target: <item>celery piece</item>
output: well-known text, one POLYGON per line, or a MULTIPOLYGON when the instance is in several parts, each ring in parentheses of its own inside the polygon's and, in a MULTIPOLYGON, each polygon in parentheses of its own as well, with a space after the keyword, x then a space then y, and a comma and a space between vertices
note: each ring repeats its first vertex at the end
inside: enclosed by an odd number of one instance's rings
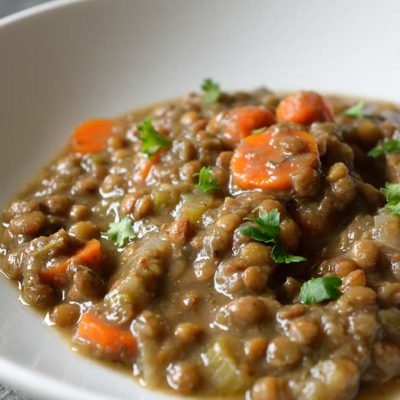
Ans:
POLYGON ((216 391, 222 394, 235 394, 245 391, 251 385, 252 381, 251 377, 243 373, 231 353, 229 343, 227 338, 222 336, 216 340, 212 346, 203 355, 203 360, 211 381, 215 387, 216 391))
POLYGON ((160 186, 152 190, 151 195, 155 209, 159 211, 164 208, 172 207, 176 205, 179 201, 180 197, 180 191, 176 190, 172 185, 160 185, 160 186))
POLYGON ((180 214, 185 217, 194 224, 200 221, 201 217, 202 217, 203 213, 213 206, 213 197, 206 195, 188 194, 183 196, 183 200, 182 201, 180 214))

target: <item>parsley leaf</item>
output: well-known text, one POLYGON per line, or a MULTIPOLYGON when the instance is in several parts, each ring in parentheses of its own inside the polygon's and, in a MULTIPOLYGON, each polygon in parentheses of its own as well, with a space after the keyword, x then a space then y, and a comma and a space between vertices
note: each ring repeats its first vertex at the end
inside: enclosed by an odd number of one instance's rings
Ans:
POLYGON ((252 229, 255 229, 266 238, 268 236, 271 240, 276 241, 279 235, 280 231, 280 213, 277 209, 273 209, 269 212, 261 213, 260 217, 254 218, 246 218, 247 221, 253 222, 260 226, 252 229))
POLYGON ((204 92, 203 96, 202 101, 205 104, 209 104, 217 101, 220 96, 220 88, 219 84, 213 81, 209 78, 204 80, 201 86, 202 91, 204 92))
POLYGON ((287 253, 284 248, 282 248, 279 244, 275 244, 272 249, 272 257, 275 262, 281 264, 285 264, 299 262, 306 261, 306 258, 305 258, 301 256, 292 255, 287 253))
POLYGON ((354 106, 350 107, 342 112, 342 116, 343 115, 349 118, 356 119, 360 119, 365 118, 374 120, 378 120, 382 119, 380 116, 366 113, 365 110, 365 102, 363 101, 358 101, 354 106))
POLYGON ((199 178, 197 186, 204 192, 208 192, 218 188, 220 187, 219 183, 212 173, 212 169, 209 165, 208 167, 202 167, 199 173, 197 174, 196 174, 199 178))
POLYGON ((258 135, 264 132, 267 128, 265 127, 260 127, 262 128, 255 129, 251 131, 251 135, 258 135))
POLYGON ((382 144, 375 147, 371 150, 368 152, 368 156, 373 157, 378 157, 380 155, 387 153, 399 153, 400 151, 400 141, 398 140, 391 139, 386 141, 382 144))
POLYGON ((277 263, 289 263, 305 261, 306 259, 301 256, 289 255, 279 243, 280 223, 280 212, 276 209, 274 209, 269 212, 261 213, 259 217, 255 218, 246 218, 245 220, 255 223, 259 226, 255 227, 249 225, 241 228, 240 232, 245 235, 250 237, 254 240, 272 246, 272 259, 277 263))
POLYGON ((311 279, 303 284, 300 291, 300 298, 301 302, 308 305, 318 303, 327 300, 337 298, 341 295, 341 291, 339 289, 342 283, 341 279, 337 277, 333 276, 325 276, 311 279))
POLYGON ((143 123, 138 126, 139 134, 139 138, 142 142, 141 151, 142 152, 148 155, 149 159, 150 158, 161 149, 168 147, 172 144, 171 140, 161 135, 153 126, 151 118, 146 118, 143 123))
POLYGON ((385 188, 381 188, 381 191, 385 196, 387 200, 387 203, 385 207, 392 213, 395 214, 400 214, 400 183, 386 183, 385 188))
POLYGON ((108 231, 102 233, 110 240, 114 242, 117 247, 122 247, 126 245, 130 241, 135 239, 136 235, 133 229, 133 225, 132 221, 129 217, 125 217, 118 222, 110 223, 108 231))
POLYGON ((355 105, 343 111, 342 115, 346 116, 350 118, 357 119, 363 118, 364 114, 365 101, 358 101, 355 105))

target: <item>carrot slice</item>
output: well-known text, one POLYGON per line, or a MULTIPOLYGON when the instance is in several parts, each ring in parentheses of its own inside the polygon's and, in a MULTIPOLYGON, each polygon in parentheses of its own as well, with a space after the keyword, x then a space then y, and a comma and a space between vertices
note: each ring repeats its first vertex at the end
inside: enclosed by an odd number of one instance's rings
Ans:
POLYGON ((81 343, 87 344, 97 349, 105 357, 110 359, 124 359, 133 357, 136 349, 136 340, 130 331, 111 325, 91 312, 86 312, 80 319, 75 335, 75 340, 81 343))
POLYGON ((308 167, 315 167, 318 163, 318 150, 316 142, 313 136, 304 131, 281 128, 277 129, 270 129, 264 133, 247 137, 242 142, 237 148, 234 153, 231 162, 231 169, 233 176, 233 183, 244 189, 253 189, 258 188, 276 190, 283 190, 291 188, 292 185, 291 176, 308 167), (293 152, 287 151, 290 144, 297 149, 293 152), (311 157, 304 157, 303 154, 311 153, 311 157))
POLYGON ((103 257, 103 253, 101 247, 100 241, 96 239, 92 239, 86 243, 84 247, 81 248, 75 256, 71 258, 72 263, 81 264, 92 268, 94 271, 99 272, 99 268, 101 264, 103 257))
POLYGON ((216 122, 219 128, 223 133, 224 138, 229 144, 234 145, 238 144, 242 139, 250 135, 252 131, 260 128, 267 127, 274 124, 276 121, 274 114, 269 110, 265 108, 253 106, 246 106, 242 107, 238 107, 224 112, 218 116, 216 122))
POLYGON ((93 153, 102 151, 105 147, 108 138, 113 135, 114 120, 105 119, 92 119, 94 120, 89 120, 83 123, 76 128, 72 136, 70 145, 71 151, 82 153, 93 153))
POLYGON ((150 158, 144 155, 140 158, 138 163, 136 166, 133 176, 133 181, 136 183, 144 183, 152 167, 157 163, 158 163, 161 157, 162 150, 161 150, 156 153, 150 158))
POLYGON ((294 95, 285 97, 279 104, 276 110, 277 118, 278 122, 290 122, 308 125, 315 121, 333 121, 334 119, 333 113, 331 108, 327 101, 320 95, 314 92, 300 92, 294 95))
POLYGON ((75 255, 53 267, 42 270, 39 274, 42 281, 48 283, 52 283, 56 285, 61 285, 65 283, 68 266, 74 264, 81 264, 89 267, 96 272, 100 272, 101 263, 103 258, 103 253, 100 242, 96 239, 92 239, 86 243, 83 247, 81 247, 75 255))

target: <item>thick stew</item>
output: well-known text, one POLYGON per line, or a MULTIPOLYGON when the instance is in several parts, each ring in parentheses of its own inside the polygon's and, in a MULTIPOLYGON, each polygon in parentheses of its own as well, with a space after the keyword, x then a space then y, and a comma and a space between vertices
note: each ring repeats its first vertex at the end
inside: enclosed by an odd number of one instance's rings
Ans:
POLYGON ((3 212, 0 233, 0 268, 9 279, 18 281, 23 301, 47 313, 48 318, 67 333, 73 344, 86 354, 125 366, 146 386, 171 389, 183 395, 241 397, 253 400, 353 400, 363 385, 384 383, 400 374, 400 182, 400 109, 393 104, 322 95, 309 91, 280 96, 263 88, 252 92, 223 93, 215 82, 206 79, 200 92, 119 118, 90 120, 75 128, 67 149, 45 169, 3 212))

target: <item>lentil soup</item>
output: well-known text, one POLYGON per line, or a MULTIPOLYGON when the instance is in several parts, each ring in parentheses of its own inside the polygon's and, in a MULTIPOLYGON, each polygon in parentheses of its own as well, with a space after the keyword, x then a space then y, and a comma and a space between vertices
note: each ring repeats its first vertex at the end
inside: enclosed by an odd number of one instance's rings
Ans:
POLYGON ((215 82, 205 80, 202 91, 113 120, 101 119, 87 121, 74 130, 67 148, 3 211, 0 232, 0 268, 9 279, 18 281, 23 300, 41 311, 71 338, 71 343, 85 354, 127 367, 143 384, 156 388, 168 388, 183 395, 218 396, 256 400, 319 399, 346 400, 355 398, 363 386, 376 386, 400 376, 400 182, 400 108, 390 103, 358 101, 340 96, 322 96, 312 91, 280 96, 264 88, 250 92, 224 93, 215 82))

